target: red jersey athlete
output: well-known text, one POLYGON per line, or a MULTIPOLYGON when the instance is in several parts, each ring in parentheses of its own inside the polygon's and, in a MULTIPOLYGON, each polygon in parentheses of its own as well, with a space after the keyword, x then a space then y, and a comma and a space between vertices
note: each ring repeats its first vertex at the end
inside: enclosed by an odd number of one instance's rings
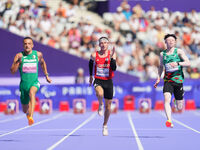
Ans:
POLYGON ((94 85, 97 98, 98 98, 99 104, 98 114, 101 116, 103 116, 104 105, 102 99, 103 101, 103 96, 105 100, 105 111, 104 116, 103 131, 103 135, 106 136, 108 135, 107 123, 110 115, 112 98, 113 98, 113 84, 112 79, 114 75, 114 71, 116 70, 116 55, 114 46, 112 51, 108 49, 109 41, 109 39, 105 37, 101 37, 99 40, 100 51, 95 52, 91 54, 91 58, 89 62, 90 80, 89 78, 90 85, 92 84, 93 80, 93 75, 92 77, 93 71, 93 64, 95 60, 95 73, 94 75, 95 79, 93 85, 94 85))

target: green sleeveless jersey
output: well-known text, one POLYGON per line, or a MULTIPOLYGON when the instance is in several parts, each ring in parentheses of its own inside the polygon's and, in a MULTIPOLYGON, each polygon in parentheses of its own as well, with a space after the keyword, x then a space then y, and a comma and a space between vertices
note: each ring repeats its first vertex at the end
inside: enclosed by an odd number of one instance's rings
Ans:
POLYGON ((180 57, 179 57, 177 52, 177 48, 175 48, 173 54, 169 55, 166 54, 166 50, 163 51, 163 65, 165 66, 165 70, 164 81, 173 82, 179 83, 183 83, 184 79, 183 71, 182 70, 182 66, 179 65, 175 67, 172 67, 172 66, 168 64, 174 62, 180 62, 182 61, 180 57))
POLYGON ((32 49, 32 53, 28 55, 25 54, 25 52, 22 52, 22 56, 23 55, 21 64, 19 68, 20 75, 21 77, 21 81, 20 86, 27 86, 32 84, 33 83, 38 81, 38 58, 37 51, 33 50, 32 49))

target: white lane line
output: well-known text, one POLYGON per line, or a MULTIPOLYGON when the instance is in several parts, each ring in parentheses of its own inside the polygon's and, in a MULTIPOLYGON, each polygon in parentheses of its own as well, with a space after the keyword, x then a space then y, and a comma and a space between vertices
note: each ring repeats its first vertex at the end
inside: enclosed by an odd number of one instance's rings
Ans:
POLYGON ((97 113, 96 112, 94 113, 87 119, 78 126, 72 131, 60 140, 48 148, 46 149, 48 150, 52 150, 60 144, 71 135, 74 133, 86 124, 90 121, 95 117, 97 113))
POLYGON ((25 117, 25 115, 21 115, 13 118, 9 118, 4 120, 0 120, 0 123, 3 123, 16 120, 21 119, 25 117))
POLYGON ((26 126, 12 131, 10 132, 4 133, 6 134, 1 134, 0 137, 3 137, 7 135, 15 133, 28 128, 39 125, 40 124, 51 121, 52 120, 56 119, 62 116, 63 114, 64 116, 63 112, 62 114, 59 114, 52 117, 48 119, 43 120, 34 124, 30 126, 26 126))
POLYGON ((131 118, 131 115, 129 111, 127 114, 129 122, 131 126, 134 136, 135 136, 138 147, 139 150, 144 150, 143 146, 140 140, 136 131, 135 127, 131 118))
MULTIPOLYGON (((71 128, 67 129, 30 129, 23 132, 55 132, 62 131, 60 132, 67 131, 71 131, 75 128, 71 128)), ((147 129, 137 128, 137 131, 141 130, 142 131, 165 131, 169 132, 169 129, 147 129)), ((128 128, 115 128, 111 129, 108 130, 112 131, 129 131, 132 129, 128 128)), ((103 129, 95 128, 83 128, 85 129, 80 129, 78 130, 85 131, 98 131, 103 129)), ((184 131, 189 129, 173 129, 174 132, 174 130, 179 131, 184 131)), ((0 132, 9 132, 6 130, 0 130, 0 132)))
POLYGON ((187 128, 195 132, 200 134, 200 131, 197 130, 192 128, 192 127, 189 126, 175 119, 173 119, 173 121, 185 127, 186 128, 187 128))
MULTIPOLYGON (((172 119, 172 120, 182 126, 195 132, 200 134, 200 131, 197 130, 179 121, 173 118, 172 119)), ((165 117, 165 114, 163 113, 159 113, 164 117, 165 117)))

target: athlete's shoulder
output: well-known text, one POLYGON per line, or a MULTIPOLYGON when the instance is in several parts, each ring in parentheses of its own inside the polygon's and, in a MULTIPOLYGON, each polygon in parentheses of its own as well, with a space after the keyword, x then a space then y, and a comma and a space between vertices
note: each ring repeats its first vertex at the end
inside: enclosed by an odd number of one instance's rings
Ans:
POLYGON ((92 58, 94 60, 96 57, 96 52, 92 52, 91 56, 91 60, 92 58))
POLYGON ((36 52, 38 55, 42 55, 42 52, 41 51, 37 51, 36 52))

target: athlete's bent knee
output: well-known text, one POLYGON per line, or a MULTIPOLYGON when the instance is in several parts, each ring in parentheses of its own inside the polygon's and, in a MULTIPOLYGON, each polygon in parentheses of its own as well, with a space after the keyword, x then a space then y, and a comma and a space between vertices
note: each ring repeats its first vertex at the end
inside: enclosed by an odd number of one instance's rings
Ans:
POLYGON ((97 91, 96 96, 99 97, 103 98, 103 92, 98 92, 97 91))
POLYGON ((27 113, 28 109, 29 108, 23 108, 23 112, 26 113, 27 113))

